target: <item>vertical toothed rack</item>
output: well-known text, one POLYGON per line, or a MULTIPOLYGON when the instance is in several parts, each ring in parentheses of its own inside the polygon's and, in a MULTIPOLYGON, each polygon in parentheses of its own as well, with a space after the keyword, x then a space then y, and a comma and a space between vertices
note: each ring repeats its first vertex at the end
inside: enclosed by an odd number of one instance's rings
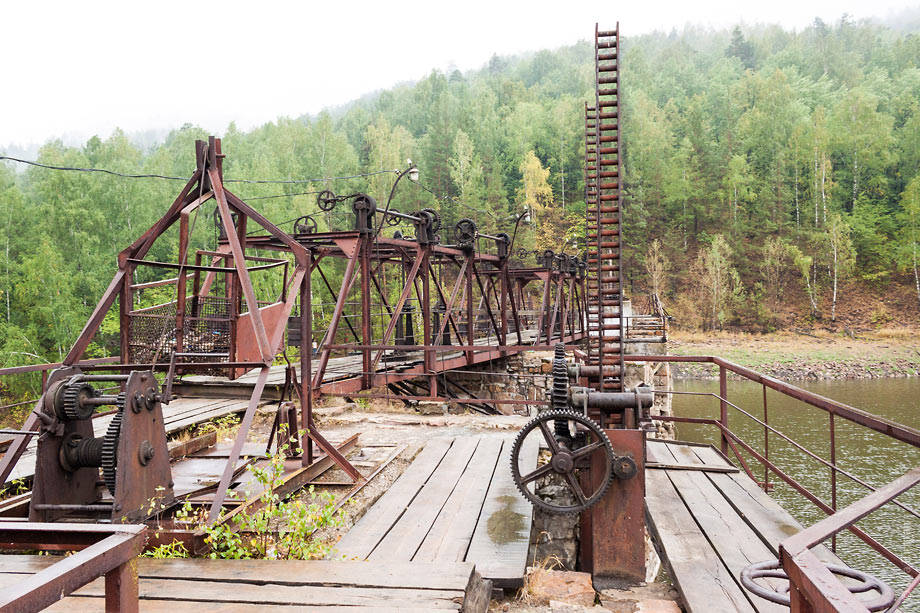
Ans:
POLYGON ((621 256, 621 185, 619 69, 619 25, 612 31, 595 30, 595 67, 596 83, 594 107, 585 106, 586 147, 585 168, 586 194, 588 341, 588 364, 600 366, 601 377, 595 383, 599 391, 623 391, 624 353, 623 274, 621 256))

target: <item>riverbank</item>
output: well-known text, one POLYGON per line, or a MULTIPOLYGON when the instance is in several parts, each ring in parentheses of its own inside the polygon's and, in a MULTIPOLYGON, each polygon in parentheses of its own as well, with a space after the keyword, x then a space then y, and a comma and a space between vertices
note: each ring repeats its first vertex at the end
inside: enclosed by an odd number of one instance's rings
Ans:
MULTIPOLYGON (((731 332, 703 333, 674 330, 670 331, 669 350, 672 355, 718 356, 780 379, 848 379, 920 376, 920 330, 908 328, 897 328, 863 332, 853 336, 821 331, 804 333, 780 332, 763 335, 731 332)), ((674 364, 673 376, 677 379, 713 378, 717 375, 716 369, 709 364, 674 364)))

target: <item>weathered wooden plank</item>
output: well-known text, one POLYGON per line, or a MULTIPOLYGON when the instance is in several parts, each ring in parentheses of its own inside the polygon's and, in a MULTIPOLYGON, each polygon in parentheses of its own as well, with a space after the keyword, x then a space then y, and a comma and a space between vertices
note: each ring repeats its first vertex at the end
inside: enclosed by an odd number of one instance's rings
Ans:
MULTIPOLYGON (((185 603, 195 603, 194 609, 208 602, 208 610, 250 610, 255 606, 283 607, 287 610, 326 610, 346 606, 353 610, 458 610, 469 594, 477 602, 481 601, 482 582, 470 564, 457 563, 428 565, 353 563, 316 561, 145 560, 139 560, 141 610, 161 611, 169 604, 173 611, 186 610, 185 603), (286 607, 310 607, 306 609, 290 609, 286 607)), ((3 556, 3 570, 0 574, 0 587, 20 582, 23 576, 42 570, 56 560, 42 556, 3 556)), ((104 580, 100 578, 75 592, 56 610, 101 610, 104 604, 104 580)))
POLYGON ((668 449, 668 446, 661 442, 652 439, 647 441, 646 450, 647 462, 666 463, 675 461, 673 456, 668 449))
MULTIPOLYGON (((228 458, 232 449, 232 443, 223 443, 219 443, 209 448, 195 453, 193 458, 228 458)), ((264 443, 246 442, 243 446, 241 452, 241 456, 258 457, 268 457, 264 443)))
MULTIPOLYGON (((689 465, 704 466, 706 464, 699 456, 695 454, 691 448, 685 446, 671 445, 667 445, 666 447, 669 452, 673 454, 676 462, 689 465)), ((720 457, 716 456, 719 462, 712 464, 718 466, 726 466, 725 462, 720 457)))
POLYGON ((411 561, 419 548, 469 464, 479 442, 480 438, 464 437, 455 439, 447 453, 401 517, 397 521, 368 557, 370 561, 411 561))
MULTIPOLYGON (((518 491, 513 482, 510 467, 511 440, 507 439, 504 444, 465 559, 475 564, 478 571, 484 579, 492 580, 494 585, 501 588, 514 588, 522 586, 527 563, 533 512, 533 507, 518 491)), ((522 469, 536 466, 539 449, 536 437, 529 437, 521 451, 522 469)))
MULTIPOLYGON (((802 530, 803 526, 787 511, 744 474, 732 475, 714 475, 709 478, 740 516, 753 528, 777 558, 779 554, 778 547, 780 542, 802 530)), ((825 546, 819 546, 811 550, 823 562, 841 565, 846 564, 825 546)), ((694 450, 706 463, 714 461, 712 456, 719 457, 713 449, 698 449, 694 450)))
POLYGON ((672 470, 683 470, 719 473, 734 473, 741 472, 737 468, 725 466, 720 466, 693 464, 665 463, 652 462, 645 465, 645 469, 672 470))
MULTIPOLYGON (((750 564, 769 560, 774 557, 772 553, 751 528, 735 511, 703 472, 692 473, 685 471, 665 471, 687 508, 717 554, 730 572, 734 579, 739 580, 741 571, 750 564)), ((749 595, 757 611, 776 613, 786 613, 789 608, 749 595)), ((681 457, 680 448, 672 449, 677 457, 681 457)))
POLYGON ((175 432, 194 425, 231 414, 245 411, 247 405, 247 401, 235 400, 228 400, 223 403, 204 410, 192 412, 179 419, 171 420, 166 423, 167 432, 175 432))
POLYGON ((646 476, 647 483, 646 504, 650 529, 660 549, 671 578, 679 592, 687 612, 723 613, 754 612, 753 607, 694 520, 665 471, 647 471, 646 476))
MULTIPOLYGON (((169 579, 143 578, 139 582, 139 593, 141 598, 147 600, 184 600, 211 603, 215 602, 259 604, 265 606, 328 606, 337 605, 360 606, 421 606, 438 609, 459 610, 465 590, 423 590, 415 588, 388 588, 279 585, 263 581, 260 585, 238 582, 231 585, 221 582, 169 579)), ((73 596, 104 597, 104 582, 98 580, 76 591, 73 596)))
MULTIPOLYGON (((173 613, 206 609, 207 613, 265 613, 266 605, 237 603, 207 603, 204 607, 202 602, 179 600, 162 601, 152 600, 140 600, 140 609, 141 613, 173 613)), ((274 605, 271 609, 289 613, 399 613, 404 610, 414 613, 442 613, 445 609, 423 606, 392 606, 388 607, 374 606, 288 606, 274 605)), ((101 613, 105 611, 105 603, 103 598, 85 597, 69 597, 44 610, 54 612, 93 613, 101 613)))
POLYGON ((449 561, 461 561, 465 558, 468 547, 480 515, 503 445, 503 439, 498 437, 482 437, 470 462, 451 495, 413 559, 417 562, 449 561))
MULTIPOLYGON (((473 564, 463 562, 420 564, 408 562, 380 563, 328 560, 255 560, 167 559, 138 558, 138 575, 142 578, 183 580, 193 576, 197 580, 233 584, 239 583, 313 586, 336 585, 355 587, 388 588, 412 588, 430 590, 462 590, 468 583, 474 571, 473 564)), ((0 576, 15 574, 29 574, 41 571, 61 558, 52 556, 20 555, 1 555, 0 560, 0 576)))
POLYGON ((429 442, 413 462, 393 485, 365 514, 337 544, 338 555, 344 555, 346 559, 366 559, 399 519, 437 468, 450 448, 453 440, 448 438, 436 438, 429 442))

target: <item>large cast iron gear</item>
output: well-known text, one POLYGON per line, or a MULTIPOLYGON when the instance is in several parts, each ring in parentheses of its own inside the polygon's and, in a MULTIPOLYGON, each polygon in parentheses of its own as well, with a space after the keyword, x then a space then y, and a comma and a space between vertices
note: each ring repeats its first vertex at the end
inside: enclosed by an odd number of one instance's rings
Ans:
POLYGON ((596 503, 606 494, 613 476, 615 457, 610 441, 598 424, 586 416, 570 411, 553 411, 543 412, 526 424, 514 441, 511 451, 511 467, 514 483, 524 497, 537 507, 554 514, 570 514, 582 512, 596 503), (540 431, 549 448, 550 454, 548 461, 529 473, 521 474, 519 457, 526 437, 535 430, 540 431), (576 500, 575 504, 556 503, 545 500, 536 494, 537 486, 532 492, 527 486, 537 480, 552 475, 557 475, 562 484, 572 493, 576 500), (579 479, 582 464, 587 464, 589 457, 600 450, 604 460, 591 462, 592 482, 598 484, 588 491, 584 489, 579 479), (584 440, 584 445, 570 447, 566 440, 561 440, 550 427, 551 422, 556 426, 557 420, 564 422, 569 430, 568 440, 584 440), (585 434, 583 439, 578 433, 585 434), (575 432, 570 431, 574 425, 575 432))
POLYGON ((96 396, 94 388, 90 385, 86 383, 77 383, 66 386, 63 392, 63 412, 67 419, 72 420, 83 420, 91 418, 95 407, 92 405, 84 405, 82 401, 85 399, 90 399, 96 396))
POLYGON ((102 467, 103 479, 107 488, 114 497, 115 493, 117 476, 117 456, 118 444, 120 436, 125 404, 125 394, 121 393, 118 397, 118 409, 111 421, 104 436, 102 451, 102 467))

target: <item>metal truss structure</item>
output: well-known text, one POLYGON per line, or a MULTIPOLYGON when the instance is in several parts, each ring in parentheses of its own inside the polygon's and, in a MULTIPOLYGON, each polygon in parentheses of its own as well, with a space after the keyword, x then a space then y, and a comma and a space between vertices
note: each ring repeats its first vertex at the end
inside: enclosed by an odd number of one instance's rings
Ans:
MULTIPOLYGON (((518 265, 510 235, 481 233, 471 219, 462 220, 451 230, 441 228, 438 213, 429 209, 408 213, 379 207, 366 193, 342 197, 322 192, 317 203, 324 212, 344 203, 352 208, 353 228, 318 233, 315 217, 304 214, 287 232, 224 187, 221 141, 195 142, 196 170, 161 219, 118 256, 118 270, 60 368, 49 375, 45 393, 21 429, 32 433, 48 432, 76 450, 66 456, 80 460, 63 471, 109 466, 114 485, 114 457, 124 430, 94 440, 83 422, 96 406, 111 405, 117 412, 169 403, 180 375, 203 373, 235 379, 246 373, 255 378, 249 401, 210 508, 209 521, 217 521, 270 374, 283 367, 288 390, 302 399, 300 415, 288 410, 286 420, 292 432, 304 429, 303 467, 315 460, 314 445, 357 482, 362 476, 317 429, 312 416, 313 402, 323 394, 351 395, 382 388, 388 396, 445 400, 450 396, 443 373, 521 352, 579 340, 586 334, 585 265, 574 256, 540 253, 535 266, 518 265), (121 359, 117 363, 89 364, 80 360, 112 308, 119 309, 121 359), (199 211, 212 204, 219 235, 214 249, 191 251, 192 233, 199 211), (177 261, 163 262, 147 258, 154 243, 178 227, 177 261), (135 309, 135 294, 155 287, 172 293, 172 298, 156 306, 135 309), (122 385, 122 395, 97 397, 85 382, 103 379, 122 385), (134 282, 136 271, 147 268, 169 271, 173 276, 142 283, 134 282), (143 399, 123 398, 128 380, 147 381, 143 399), (321 286, 336 298, 331 312, 312 298, 321 286), (166 373, 162 388, 147 374, 131 380, 129 373, 166 373), (287 360, 286 345, 299 348, 299 365, 287 360), (413 228, 415 236, 404 236, 395 228, 400 222, 413 228), (427 381, 422 394, 404 384, 409 381, 427 381), (256 275, 273 275, 274 283, 255 283, 256 275), (440 240, 450 232, 453 245, 440 240), (275 365, 282 356, 287 365, 275 365)), ((16 435, 0 464, 0 475, 5 481, 28 445, 29 434, 16 435)), ((47 514, 99 506, 49 498, 41 502, 47 514)), ((56 453, 44 453, 55 474, 60 473, 56 453)), ((467 398, 467 404, 494 404, 502 400, 467 398)), ((512 221, 515 233, 524 216, 512 221)), ((397 176, 395 184, 414 167, 397 176)))

